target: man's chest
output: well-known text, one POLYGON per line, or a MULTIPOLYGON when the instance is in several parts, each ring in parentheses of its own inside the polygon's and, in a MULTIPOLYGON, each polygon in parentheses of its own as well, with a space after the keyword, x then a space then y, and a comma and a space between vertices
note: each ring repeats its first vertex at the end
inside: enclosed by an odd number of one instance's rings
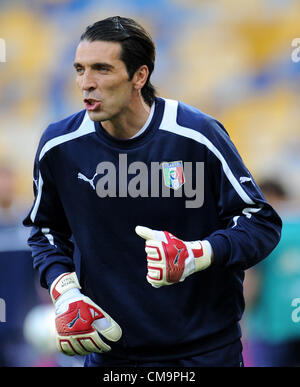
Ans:
POLYGON ((207 173, 204 156, 183 145, 162 141, 157 141, 136 149, 113 149, 93 141, 87 143, 68 144, 64 149, 58 149, 57 155, 53 155, 56 167, 54 172, 56 184, 62 200, 66 198, 75 197, 80 201, 89 200, 98 200, 107 198, 116 200, 125 198, 160 199, 163 203, 172 202, 181 203, 187 208, 200 208, 203 204, 204 198, 205 180, 207 173))

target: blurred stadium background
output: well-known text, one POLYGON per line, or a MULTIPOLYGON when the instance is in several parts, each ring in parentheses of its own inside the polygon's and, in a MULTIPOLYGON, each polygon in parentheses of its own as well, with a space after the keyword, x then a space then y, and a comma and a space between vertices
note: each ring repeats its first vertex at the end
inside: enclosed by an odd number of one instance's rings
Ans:
MULTIPOLYGON (((247 166, 258 181, 267 177, 281 180, 290 193, 290 200, 299 210, 300 174, 300 64, 292 60, 292 40, 300 36, 299 22, 300 0, 250 0, 242 2, 235 0, 125 0, 0 0, 0 37, 6 41, 6 63, 0 63, 0 163, 9 164, 17 174, 16 198, 27 211, 32 202, 32 165, 40 135, 50 122, 59 120, 83 108, 74 80, 75 74, 72 66, 75 49, 81 33, 87 25, 109 16, 116 15, 133 17, 149 30, 157 45, 157 58, 152 80, 157 87, 160 96, 184 101, 213 116, 223 123, 237 147, 247 166)), ((0 271, 0 281, 5 274, 0 271)))

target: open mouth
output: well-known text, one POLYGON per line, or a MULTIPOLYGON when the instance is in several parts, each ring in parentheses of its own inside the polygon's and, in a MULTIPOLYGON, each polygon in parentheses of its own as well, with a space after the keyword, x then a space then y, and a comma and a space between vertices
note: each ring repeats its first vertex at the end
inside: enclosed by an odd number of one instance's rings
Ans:
POLYGON ((89 111, 93 111, 99 108, 99 107, 101 103, 100 101, 93 99, 84 99, 84 102, 87 110, 89 111))

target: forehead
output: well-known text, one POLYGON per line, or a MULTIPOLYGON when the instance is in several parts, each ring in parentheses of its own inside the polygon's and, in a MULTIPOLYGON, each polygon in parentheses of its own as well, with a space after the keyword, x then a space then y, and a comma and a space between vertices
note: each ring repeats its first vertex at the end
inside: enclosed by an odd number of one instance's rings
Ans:
POLYGON ((75 61, 82 64, 102 63, 106 63, 121 62, 120 57, 121 47, 121 43, 117 42, 96 41, 92 42, 85 40, 81 41, 77 47, 75 55, 75 61))

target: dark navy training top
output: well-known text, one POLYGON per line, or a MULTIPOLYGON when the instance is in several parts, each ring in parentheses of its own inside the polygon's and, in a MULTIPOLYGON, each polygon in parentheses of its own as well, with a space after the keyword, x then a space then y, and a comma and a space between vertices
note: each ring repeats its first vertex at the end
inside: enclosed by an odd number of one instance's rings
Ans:
POLYGON ((269 255, 279 241, 282 223, 274 209, 268 204, 221 123, 193 107, 178 101, 156 98, 148 120, 140 134, 129 140, 116 139, 108 134, 99 123, 91 121, 85 110, 49 126, 42 136, 35 160, 34 177, 35 202, 23 225, 33 227, 29 241, 31 247, 34 265, 39 271, 42 286, 49 287, 54 279, 63 272, 76 270, 84 294, 88 296, 116 320, 124 332, 120 341, 112 344, 110 355, 135 360, 154 360, 186 357, 218 348, 235 341, 241 336, 239 324, 244 308, 243 285, 244 271, 269 255), (193 274, 183 282, 155 289, 146 281, 147 265, 144 241, 134 232, 137 225, 168 231, 184 241, 208 240, 213 248, 215 257, 213 264, 207 269, 193 274))

